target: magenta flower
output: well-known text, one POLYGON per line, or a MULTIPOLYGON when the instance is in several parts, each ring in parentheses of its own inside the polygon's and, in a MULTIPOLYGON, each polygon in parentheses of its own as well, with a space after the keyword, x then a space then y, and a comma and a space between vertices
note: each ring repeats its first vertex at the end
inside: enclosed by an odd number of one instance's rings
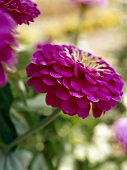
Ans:
POLYGON ((12 48, 17 46, 17 42, 14 37, 13 35, 14 35, 13 29, 15 28, 16 24, 12 18, 8 14, 1 10, 0 11, 0 87, 5 85, 7 80, 6 74, 4 68, 5 67, 7 67, 12 70, 15 70, 15 66, 14 65, 17 61, 16 54, 15 50, 12 48))
POLYGON ((116 121, 113 127, 114 132, 116 140, 124 147, 125 151, 127 151, 127 118, 120 118, 120 119, 116 121))
POLYGON ((72 3, 74 3, 81 4, 87 6, 105 6, 106 4, 106 0, 68 0, 72 3))
POLYGON ((27 82, 28 86, 34 86, 36 93, 47 93, 46 98, 46 103, 51 106, 61 108, 64 113, 72 116, 78 114, 79 117, 86 118, 89 114, 90 108, 90 104, 92 107, 93 117, 97 118, 101 116, 102 112, 104 113, 114 107, 116 107, 117 102, 119 102, 123 93, 122 90, 124 83, 121 76, 116 73, 114 69, 110 67, 107 63, 100 58, 96 57, 89 53, 83 51, 73 46, 65 45, 57 45, 48 44, 44 45, 38 45, 38 49, 33 55, 31 62, 26 68, 27 74, 30 78, 27 82))
POLYGON ((30 0, 0 0, 0 8, 2 9, 6 12, 11 15, 16 22, 16 23, 21 25, 21 24, 25 23, 23 24, 28 24, 29 26, 29 22, 33 22, 34 20, 34 18, 39 17, 37 16, 41 13, 40 12, 37 8, 37 5, 30 0))

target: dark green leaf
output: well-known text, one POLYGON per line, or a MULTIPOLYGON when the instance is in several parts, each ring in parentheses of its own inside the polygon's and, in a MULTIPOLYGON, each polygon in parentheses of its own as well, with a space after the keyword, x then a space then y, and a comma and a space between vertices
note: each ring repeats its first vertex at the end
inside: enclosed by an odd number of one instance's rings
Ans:
POLYGON ((17 136, 16 131, 12 122, 9 115, 10 108, 13 101, 13 97, 11 92, 9 84, 8 84, 2 88, 0 88, 0 102, 1 100, 0 105, 0 136, 5 144, 8 144, 13 141, 16 137, 17 136))

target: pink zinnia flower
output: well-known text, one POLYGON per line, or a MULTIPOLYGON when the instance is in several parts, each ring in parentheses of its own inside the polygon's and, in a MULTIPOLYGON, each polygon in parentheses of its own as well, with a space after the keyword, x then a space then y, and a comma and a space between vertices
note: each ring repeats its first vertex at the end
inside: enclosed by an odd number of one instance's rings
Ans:
POLYGON ((16 22, 16 23, 22 25, 20 24, 26 23, 24 24, 29 24, 30 20, 32 23, 34 20, 34 18, 39 17, 37 16, 41 13, 40 12, 37 8, 37 4, 32 2, 31 0, 0 0, 0 8, 4 10, 6 12, 10 14, 16 22))
POLYGON ((120 119, 116 121, 113 127, 114 132, 116 140, 124 147, 125 151, 127 151, 127 118, 120 118, 120 119))
POLYGON ((15 66, 14 65, 17 61, 16 54, 15 50, 12 48, 17 46, 17 42, 14 37, 13 29, 15 28, 16 24, 12 18, 8 14, 1 10, 0 11, 0 87, 5 85, 7 80, 6 74, 4 68, 5 67, 7 67, 11 69, 11 70, 15 70, 15 66))
POLYGON ((87 6, 105 6, 106 4, 106 0, 68 0, 72 3, 74 3, 81 4, 87 6))
POLYGON ((79 117, 85 118, 89 115, 90 107, 90 103, 92 106, 93 115, 96 119, 101 116, 102 112, 104 113, 114 107, 116 107, 116 103, 120 101, 123 93, 122 90, 124 83, 121 76, 116 73, 114 69, 110 67, 107 63, 100 58, 96 57, 89 53, 83 51, 73 46, 65 45, 57 45, 48 44, 44 45, 38 45, 38 49, 33 55, 31 62, 26 68, 27 74, 30 78, 27 82, 28 86, 34 86, 36 93, 47 93, 46 98, 46 103, 51 106, 61 108, 64 113, 72 116, 78 114, 79 117))

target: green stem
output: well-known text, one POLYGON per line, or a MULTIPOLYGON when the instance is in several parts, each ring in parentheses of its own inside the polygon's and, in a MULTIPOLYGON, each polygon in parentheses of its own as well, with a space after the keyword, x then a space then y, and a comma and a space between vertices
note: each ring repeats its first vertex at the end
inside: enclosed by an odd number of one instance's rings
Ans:
POLYGON ((26 89, 23 81, 21 76, 20 75, 18 71, 14 72, 9 71, 6 69, 7 74, 8 72, 9 82, 11 82, 14 86, 14 87, 18 93, 20 98, 21 98, 22 101, 25 106, 27 106, 26 97, 26 89))
POLYGON ((80 11, 78 25, 77 26, 74 37, 74 45, 77 45, 79 36, 80 34, 80 28, 84 14, 84 6, 83 7, 81 4, 80 9, 79 13, 80 11))
POLYGON ((20 136, 17 138, 4 149, 3 154, 6 155, 14 146, 18 144, 24 140, 29 136, 39 130, 43 128, 53 121, 55 119, 60 115, 60 109, 56 108, 57 109, 54 109, 53 113, 49 116, 42 120, 41 122, 31 129, 24 134, 20 136))

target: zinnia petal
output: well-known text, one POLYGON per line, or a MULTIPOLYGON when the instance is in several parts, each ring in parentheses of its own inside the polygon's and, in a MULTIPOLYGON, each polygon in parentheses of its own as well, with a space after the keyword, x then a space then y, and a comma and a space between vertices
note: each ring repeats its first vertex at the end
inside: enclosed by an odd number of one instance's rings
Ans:
POLYGON ((0 8, 10 15, 14 19, 16 23, 21 25, 21 24, 25 23, 23 24, 28 24, 29 26, 29 22, 33 22, 34 20, 34 18, 39 17, 37 16, 41 13, 40 12, 37 8, 37 4, 33 2, 30 0, 1 0, 0 3, 0 8))
POLYGON ((80 117, 85 118, 89 115, 90 105, 92 105, 93 116, 96 118, 100 117, 102 114, 114 107, 116 107, 116 103, 120 101, 123 93, 122 88, 124 84, 121 76, 117 74, 113 68, 103 60, 99 57, 96 57, 89 53, 83 51, 74 46, 66 45, 60 45, 44 44, 39 46, 37 50, 33 55, 31 62, 27 68, 27 73, 30 78, 28 81, 28 85, 34 87, 36 91, 40 92, 48 93, 46 98, 47 104, 53 107, 57 107, 61 108, 64 113, 71 116, 76 114, 80 117), (48 57, 48 59, 45 58, 48 57))
POLYGON ((14 47, 17 47, 18 44, 14 36, 14 30, 16 26, 16 25, 15 21, 11 18, 11 16, 6 13, 2 10, 0 8, 0 71, 0 87, 6 84, 7 78, 4 68, 5 67, 9 68, 11 71, 15 71, 16 70, 16 66, 15 68, 14 64, 17 63, 17 54, 15 50, 14 51, 14 47))
POLYGON ((88 117, 90 109, 90 105, 89 105, 84 109, 79 108, 77 111, 78 116, 84 119, 87 117, 88 117))

